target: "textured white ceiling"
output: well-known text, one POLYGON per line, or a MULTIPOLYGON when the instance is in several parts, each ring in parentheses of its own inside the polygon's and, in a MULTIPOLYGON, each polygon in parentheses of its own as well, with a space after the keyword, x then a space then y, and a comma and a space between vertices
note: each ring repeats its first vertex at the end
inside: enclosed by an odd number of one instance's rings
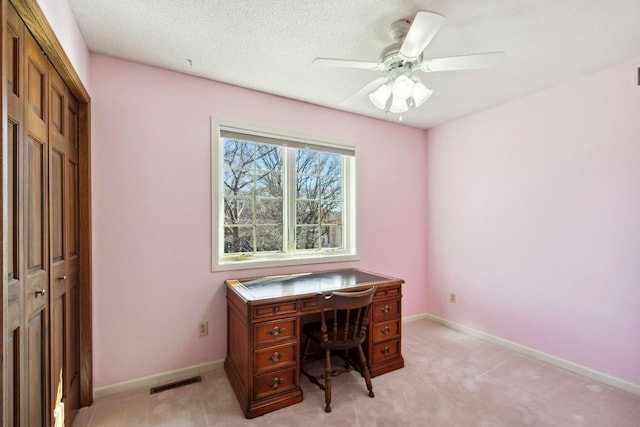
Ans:
POLYGON ((418 11, 431 11, 446 16, 446 22, 424 52, 425 59, 497 51, 506 51, 505 63, 498 69, 419 74, 424 83, 436 92, 425 104, 403 115, 403 123, 424 129, 608 67, 640 56, 640 0, 422 0, 296 0, 68 0, 90 51, 329 107, 396 122, 399 116, 376 109, 365 96, 345 107, 338 104, 381 74, 375 71, 327 68, 311 65, 316 56, 377 62, 381 50, 392 42, 388 34, 390 24, 399 19, 412 19, 418 11))

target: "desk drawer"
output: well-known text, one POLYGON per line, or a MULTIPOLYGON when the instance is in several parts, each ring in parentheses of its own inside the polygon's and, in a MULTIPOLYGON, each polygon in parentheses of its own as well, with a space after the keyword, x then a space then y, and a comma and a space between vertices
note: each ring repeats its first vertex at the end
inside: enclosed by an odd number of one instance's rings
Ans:
POLYGON ((373 363, 378 363, 393 359, 400 355, 400 340, 394 340, 377 344, 373 346, 373 363))
POLYGON ((296 313, 297 309, 297 304, 296 300, 291 302, 286 302, 274 304, 262 305, 254 307, 254 311, 253 314, 256 319, 260 318, 271 317, 288 314, 296 313))
POLYGON ((254 324, 254 345, 258 346, 270 344, 290 339, 295 338, 296 334, 296 318, 289 318, 283 319, 254 324))
POLYGON ((401 287, 399 284, 398 286, 381 288, 382 289, 377 290, 374 296, 374 301, 376 301, 384 298, 393 297, 400 297, 401 295, 401 287))
POLYGON ((308 298, 300 300, 301 304, 301 311, 305 312, 310 311, 316 311, 320 310, 315 300, 315 298, 308 298))
POLYGON ((373 338, 373 343, 375 344, 386 340, 398 338, 400 337, 400 319, 396 319, 388 322, 377 323, 372 326, 373 338))
POLYGON ((256 374, 260 374, 271 371, 291 366, 295 366, 297 358, 297 346, 293 343, 282 345, 283 346, 272 347, 254 352, 254 365, 256 374))
POLYGON ((400 299, 396 300, 387 300, 373 303, 373 321, 376 322, 391 320, 400 316, 400 299))
POLYGON ((284 370, 260 376, 254 377, 254 399, 259 399, 267 397, 274 394, 294 389, 296 387, 295 378, 295 367, 294 369, 284 370))

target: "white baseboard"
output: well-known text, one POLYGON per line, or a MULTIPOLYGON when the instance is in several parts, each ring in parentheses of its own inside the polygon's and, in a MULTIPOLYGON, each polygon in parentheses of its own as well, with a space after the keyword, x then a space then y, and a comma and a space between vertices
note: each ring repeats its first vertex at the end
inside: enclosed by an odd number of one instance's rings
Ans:
POLYGON ((447 327, 460 332, 525 355, 596 381, 606 384, 624 391, 640 396, 640 385, 618 378, 552 355, 487 333, 476 329, 429 314, 423 314, 403 319, 403 322, 411 322, 422 319, 428 319, 447 327))
MULTIPOLYGON (((409 323, 425 319, 430 320, 449 328, 525 355, 563 369, 636 395, 640 396, 640 385, 629 382, 592 369, 575 363, 534 349, 446 319, 426 313, 402 318, 402 323, 409 323)), ((99 399, 107 396, 140 388, 149 387, 182 379, 196 375, 201 375, 223 367, 224 360, 219 360, 173 371, 166 372, 106 386, 94 388, 94 399, 99 399)))
POLYGON ((403 324, 407 323, 411 323, 420 320, 426 319, 430 319, 429 315, 425 314, 419 314, 417 315, 410 316, 404 317, 402 318, 402 322, 403 324))
POLYGON ((93 390, 95 400, 114 394, 142 388, 154 386, 179 380, 196 375, 202 375, 206 373, 223 367, 224 360, 219 360, 176 370, 157 374, 97 388, 93 390))

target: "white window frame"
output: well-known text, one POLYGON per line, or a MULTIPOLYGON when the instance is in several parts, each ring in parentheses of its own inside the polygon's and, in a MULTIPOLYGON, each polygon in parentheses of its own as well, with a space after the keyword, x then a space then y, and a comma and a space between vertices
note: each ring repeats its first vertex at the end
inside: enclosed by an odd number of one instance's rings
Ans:
MULTIPOLYGON (((212 117, 211 171, 212 209, 211 235, 212 257, 212 271, 242 270, 247 269, 351 261, 359 259, 357 242, 356 199, 356 150, 354 146, 323 138, 282 131, 276 131, 258 126, 237 123, 212 117), (283 254, 238 255, 232 256, 224 254, 224 203, 223 174, 224 146, 221 142, 221 131, 246 134, 283 141, 282 147, 289 146, 300 149, 313 149, 323 151, 353 154, 345 156, 344 173, 344 249, 324 249, 294 253, 289 253, 290 243, 285 242, 288 251, 283 254)), ((288 236, 295 235, 295 219, 293 224, 288 224, 288 236)), ((295 202, 289 210, 295 212, 295 202)), ((295 165, 287 167, 295 172, 295 165)))

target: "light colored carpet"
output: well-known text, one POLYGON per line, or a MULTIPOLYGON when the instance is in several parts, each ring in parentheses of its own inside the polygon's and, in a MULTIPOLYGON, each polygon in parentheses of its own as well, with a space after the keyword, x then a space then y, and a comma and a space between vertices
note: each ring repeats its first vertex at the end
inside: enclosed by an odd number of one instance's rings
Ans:
POLYGON ((402 353, 405 359, 405 368, 373 378, 374 398, 369 398, 364 381, 355 371, 333 379, 332 413, 324 413, 324 392, 302 377, 303 402, 251 420, 245 419, 223 369, 204 375, 203 382, 153 395, 146 388, 104 398, 81 410, 73 427, 216 426, 363 426, 495 427, 546 426, 640 427, 640 397, 610 387, 460 333, 426 320, 420 320, 403 325, 402 353))

